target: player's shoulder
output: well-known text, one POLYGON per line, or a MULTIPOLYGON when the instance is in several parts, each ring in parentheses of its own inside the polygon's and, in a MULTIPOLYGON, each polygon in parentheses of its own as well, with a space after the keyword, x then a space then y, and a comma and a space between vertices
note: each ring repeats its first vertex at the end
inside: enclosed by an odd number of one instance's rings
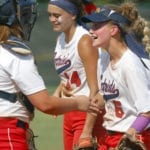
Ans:
POLYGON ((23 56, 30 55, 32 53, 30 47, 26 44, 28 43, 26 43, 20 39, 16 37, 11 36, 7 41, 8 42, 5 42, 1 43, 1 46, 6 50, 10 51, 11 53, 18 54, 23 56))

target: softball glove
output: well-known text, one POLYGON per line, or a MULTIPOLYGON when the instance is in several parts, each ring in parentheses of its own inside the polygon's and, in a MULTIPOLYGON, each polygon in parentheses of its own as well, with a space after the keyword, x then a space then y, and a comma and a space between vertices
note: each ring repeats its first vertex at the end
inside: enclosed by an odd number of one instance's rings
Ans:
POLYGON ((119 143, 116 149, 114 150, 146 150, 146 148, 144 144, 144 143, 139 140, 131 140, 130 138, 126 137, 124 138, 122 138, 119 143))

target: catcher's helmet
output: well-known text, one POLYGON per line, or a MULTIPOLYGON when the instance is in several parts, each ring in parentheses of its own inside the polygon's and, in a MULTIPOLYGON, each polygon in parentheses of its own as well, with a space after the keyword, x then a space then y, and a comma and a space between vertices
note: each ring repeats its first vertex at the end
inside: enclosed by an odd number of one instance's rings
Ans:
POLYGON ((20 24, 21 28, 22 27, 26 40, 29 40, 31 31, 33 27, 37 17, 37 1, 35 0, 0 0, 0 25, 4 25, 11 26, 16 24, 20 24))

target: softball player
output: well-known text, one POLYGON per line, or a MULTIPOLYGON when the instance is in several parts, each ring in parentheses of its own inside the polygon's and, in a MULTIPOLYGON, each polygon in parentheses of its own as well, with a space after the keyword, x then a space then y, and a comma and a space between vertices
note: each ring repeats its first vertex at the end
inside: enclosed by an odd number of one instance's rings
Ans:
MULTIPOLYGON (((30 24, 33 20, 32 12, 33 8, 36 4, 33 0, 31 1, 25 1, 5 0, 0 2, 0 150, 28 150, 28 147, 26 139, 26 132, 29 126, 29 122, 33 119, 34 110, 34 106, 41 111, 48 114, 59 114, 74 110, 79 110, 84 111, 88 110, 92 108, 94 111, 99 110, 95 107, 89 105, 89 102, 85 96, 79 96, 77 100, 76 98, 70 100, 66 99, 62 99, 53 96, 49 96, 42 78, 40 76, 34 63, 34 59, 31 53, 30 49, 27 45, 23 40, 26 40, 28 36, 22 31, 26 31, 27 28, 22 24, 24 23, 29 25, 28 31, 31 31, 30 24), (25 18, 20 18, 16 15, 20 15, 21 12, 25 18), (21 22, 20 19, 25 19, 26 21, 21 22), (29 20, 31 16, 32 20, 29 20)), ((30 32, 27 33, 30 34, 30 32)))
POLYGON ((149 74, 150 76, 150 71, 148 67, 144 61, 147 60, 147 63, 150 64, 149 56, 143 47, 142 43, 138 43, 137 33, 140 33, 140 39, 145 37, 145 33, 148 38, 148 27, 146 22, 138 21, 142 18, 138 15, 137 9, 133 3, 124 3, 118 7, 112 6, 105 6, 98 9, 96 13, 83 17, 83 21, 88 23, 89 22, 93 23, 90 33, 93 40, 93 47, 101 47, 107 50, 110 56, 110 61, 108 65, 104 66, 105 67, 104 71, 100 74, 101 88, 101 94, 105 100, 105 112, 103 126, 107 130, 106 134, 101 142, 100 150, 114 149, 117 145, 122 137, 126 136, 134 139, 136 138, 144 142, 147 148, 150 149, 150 141, 149 143, 150 135, 150 81, 149 74), (147 32, 144 32, 146 28, 147 32))
MULTIPOLYGON (((71 0, 50 0, 48 7, 49 19, 53 26, 54 31, 58 32, 62 32, 58 37, 55 49, 55 53, 54 60, 56 70, 59 76, 60 76, 61 82, 54 94, 60 97, 67 97, 79 95, 84 95, 92 97, 95 95, 98 89, 97 75, 97 71, 98 51, 92 47, 92 43, 91 39, 87 30, 80 25, 80 19, 83 13, 82 5, 81 1, 71 0), (65 93, 66 88, 69 92, 65 93)), ((91 139, 93 126, 94 126, 95 117, 89 114, 90 116, 86 123, 84 127, 86 117, 86 113, 81 112, 77 111, 73 111, 64 115, 64 123, 63 127, 64 131, 63 130, 64 136, 64 149, 69 150, 73 149, 73 147, 78 141, 79 137, 82 138, 88 137, 89 142, 91 139)), ((93 136, 97 136, 98 141, 105 130, 101 127, 102 119, 101 117, 97 117, 97 121, 95 125, 95 133, 93 133, 93 136), (97 134, 96 130, 101 132, 97 134)))

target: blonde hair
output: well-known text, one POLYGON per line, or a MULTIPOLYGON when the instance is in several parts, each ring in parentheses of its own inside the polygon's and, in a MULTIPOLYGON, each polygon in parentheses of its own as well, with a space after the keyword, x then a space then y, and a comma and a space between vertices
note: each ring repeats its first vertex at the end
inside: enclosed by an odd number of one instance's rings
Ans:
POLYGON ((111 9, 112 9, 124 16, 129 20, 131 21, 131 25, 129 26, 122 26, 123 31, 130 33, 129 32, 135 33, 134 34, 138 42, 142 42, 140 43, 144 44, 146 50, 150 55, 150 23, 140 15, 135 3, 130 0, 129 0, 127 1, 126 1, 119 6, 120 5, 115 5, 111 4, 109 5, 105 5, 107 6, 111 9))
POLYGON ((146 51, 150 54, 150 26, 149 22, 140 15, 135 3, 131 2, 125 2, 121 4, 118 10, 120 14, 121 14, 126 17, 131 21, 131 24, 129 28, 129 31, 133 32, 135 35, 135 36, 139 42, 143 43, 145 46, 146 51))

